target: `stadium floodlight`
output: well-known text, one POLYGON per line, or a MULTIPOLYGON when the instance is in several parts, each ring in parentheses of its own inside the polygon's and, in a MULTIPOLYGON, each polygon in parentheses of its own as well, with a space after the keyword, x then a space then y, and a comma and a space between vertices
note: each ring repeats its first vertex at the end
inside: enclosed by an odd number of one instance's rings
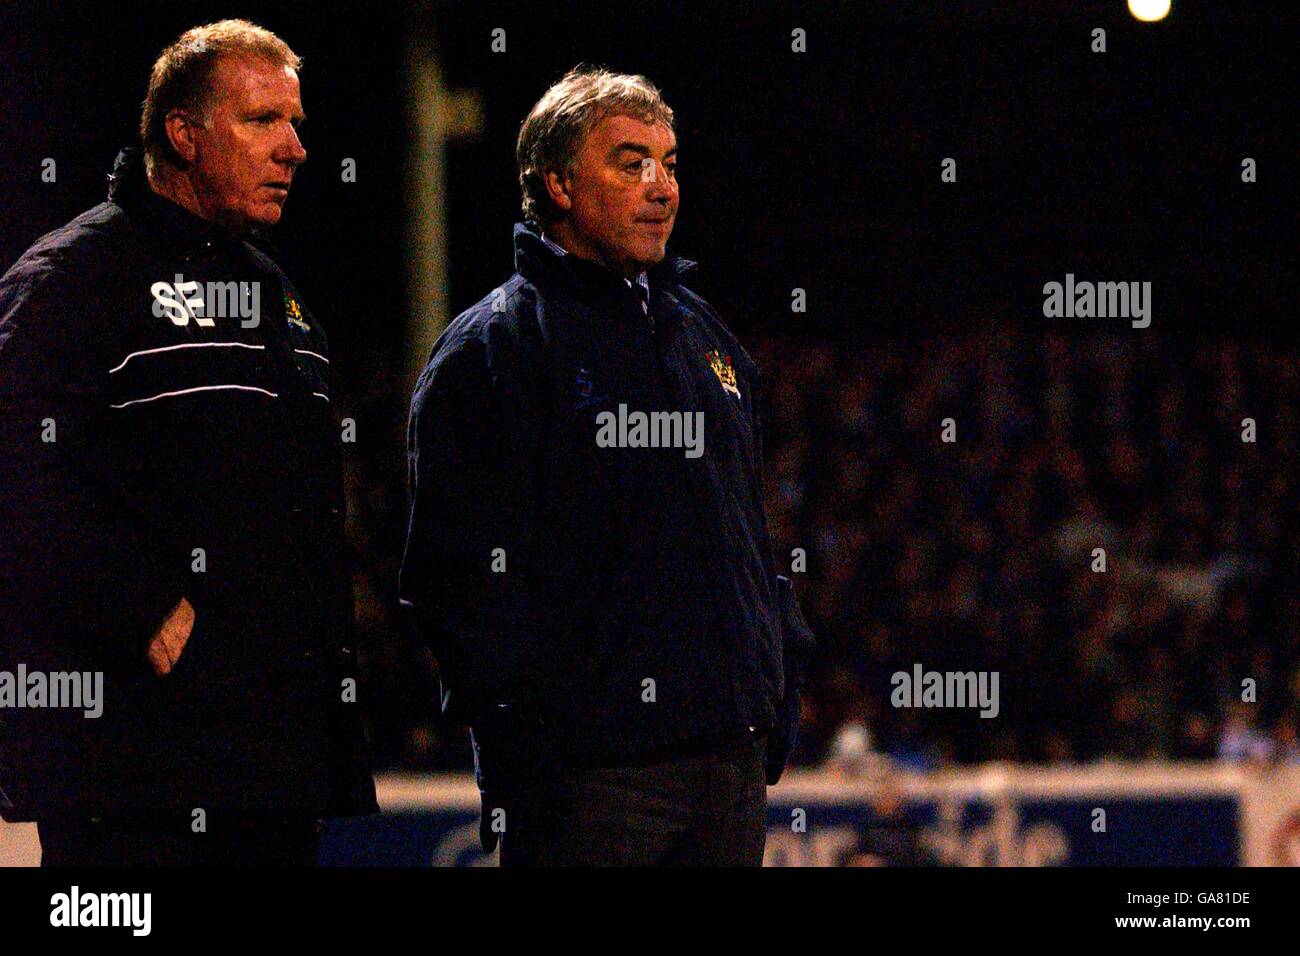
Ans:
POLYGON ((1169 13, 1171 5, 1170 0, 1128 0, 1128 7, 1131 14, 1137 19, 1144 22, 1153 22, 1161 20, 1169 13))

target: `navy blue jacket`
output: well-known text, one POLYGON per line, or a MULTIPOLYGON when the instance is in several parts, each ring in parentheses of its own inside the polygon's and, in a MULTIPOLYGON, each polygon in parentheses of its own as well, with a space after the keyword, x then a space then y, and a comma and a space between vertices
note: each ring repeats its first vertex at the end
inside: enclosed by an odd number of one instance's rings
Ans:
MULTIPOLYGON (((447 713, 473 726, 502 701, 541 720, 552 745, 571 760, 616 759, 750 726, 777 728, 785 699, 780 594, 762 500, 758 368, 709 305, 682 284, 695 264, 671 256, 649 273, 649 316, 625 279, 592 263, 548 249, 532 225, 518 224, 514 232, 516 275, 452 322, 436 343, 413 397, 408 436, 412 509, 400 586, 402 601, 439 659, 447 713), (630 412, 704 412, 704 454, 689 458, 682 447, 599 447, 597 417, 622 405, 630 412)), ((785 638, 806 650, 812 639, 800 622, 785 638)))
POLYGON ((346 540, 340 435, 330 399, 329 352, 322 330, 281 270, 265 252, 150 191, 138 150, 126 150, 115 167, 111 198, 41 239, 0 280, 0 670, 101 671, 105 680, 102 717, 86 720, 80 711, 0 708, 0 788, 13 804, 0 808, 7 820, 179 808, 277 809, 315 815, 376 810, 358 705, 345 699, 342 682, 356 676, 350 558, 346 540), (150 289, 180 273, 185 280, 260 284, 259 318, 167 316, 150 289), (170 675, 155 676, 145 655, 152 636, 183 595, 196 614, 188 643, 170 675))

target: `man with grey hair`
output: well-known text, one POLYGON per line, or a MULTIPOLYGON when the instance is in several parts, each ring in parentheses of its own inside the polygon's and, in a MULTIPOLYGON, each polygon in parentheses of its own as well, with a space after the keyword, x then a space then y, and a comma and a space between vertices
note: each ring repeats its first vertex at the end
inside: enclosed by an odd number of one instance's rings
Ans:
POLYGON ((104 675, 103 712, 92 721, 66 709, 0 710, 0 811, 7 820, 36 820, 45 865, 309 864, 316 862, 320 817, 376 810, 357 704, 351 577, 344 527, 340 434, 332 412, 326 337, 259 234, 279 221, 296 170, 307 158, 297 131, 303 117, 296 54, 275 34, 245 21, 229 20, 190 29, 165 49, 153 68, 139 129, 144 149, 123 150, 110 177, 109 199, 37 241, 0 281, 0 665, 23 664, 28 672, 92 671, 104 675))
POLYGON ((762 501, 758 369, 712 308, 683 284, 694 265, 666 253, 680 198, 673 112, 646 78, 579 67, 545 92, 522 124, 516 149, 525 221, 514 227, 516 275, 456 319, 439 338, 413 398, 408 436, 412 506, 400 588, 403 604, 438 658, 447 714, 470 725, 483 804, 480 831, 485 851, 500 843, 502 864, 759 864, 763 859, 767 784, 779 778, 797 726, 799 682, 812 642, 786 578, 776 573, 762 501), (702 450, 646 438, 643 427, 607 427, 666 415, 701 422, 702 450))

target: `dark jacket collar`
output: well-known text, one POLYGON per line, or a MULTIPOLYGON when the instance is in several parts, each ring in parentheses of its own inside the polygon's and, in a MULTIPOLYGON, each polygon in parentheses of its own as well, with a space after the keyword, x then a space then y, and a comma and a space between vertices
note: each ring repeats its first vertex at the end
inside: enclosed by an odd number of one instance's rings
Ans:
POLYGON ((152 190, 147 180, 142 148, 130 147, 119 151, 109 178, 108 199, 140 219, 148 231, 167 247, 187 254, 215 247, 222 248, 238 247, 243 239, 254 240, 258 238, 254 233, 239 235, 224 227, 204 219, 152 190))
MULTIPOLYGON (((534 284, 558 284, 577 294, 593 294, 598 297, 615 291, 625 293, 627 286, 623 277, 597 264, 573 255, 561 256, 544 242, 539 228, 531 222, 521 222, 514 226, 513 236, 516 270, 534 284)), ((670 254, 647 274, 652 294, 671 286, 680 285, 685 277, 698 267, 694 262, 670 254)))

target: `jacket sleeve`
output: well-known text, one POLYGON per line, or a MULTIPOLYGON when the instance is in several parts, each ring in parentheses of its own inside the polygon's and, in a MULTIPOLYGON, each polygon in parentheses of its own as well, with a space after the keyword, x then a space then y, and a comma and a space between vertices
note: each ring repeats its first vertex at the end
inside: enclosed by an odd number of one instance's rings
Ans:
POLYGON ((120 493, 120 473, 105 445, 106 376, 111 364, 112 324, 128 320, 103 288, 87 293, 87 277, 46 257, 22 261, 0 280, 0 530, 0 612, 19 652, 38 634, 58 644, 77 645, 111 660, 127 657, 143 664, 150 639, 184 594, 188 567, 182 555, 169 553, 145 519, 120 493))
POLYGON ((450 717, 475 724, 490 707, 511 706, 517 715, 537 716, 545 701, 539 676, 538 637, 527 581, 535 522, 530 481, 532 459, 528 403, 488 367, 486 344, 471 335, 439 344, 413 395, 408 431, 408 467, 412 505, 399 587, 401 602, 414 629, 433 649, 444 685, 444 708, 450 717))
POLYGON ((816 641, 802 614, 791 578, 778 573, 767 524, 763 492, 763 473, 762 424, 759 373, 755 367, 750 388, 750 398, 755 460, 752 478, 763 526, 761 536, 771 589, 779 614, 782 642, 782 662, 784 693, 778 713, 779 725, 769 734, 767 761, 767 783, 772 786, 780 779, 789 756, 797 741, 801 708, 801 695, 809 662, 816 648, 816 641))
MULTIPOLYGON (((804 620, 790 577, 780 574, 775 559, 767 523, 763 491, 764 456, 762 438, 762 416, 760 410, 760 376, 756 369, 751 386, 752 427, 755 452, 754 493, 763 517, 762 540, 764 544, 768 574, 774 597, 778 602, 782 627, 783 656, 798 659, 792 662, 798 665, 796 676, 801 684, 803 667, 817 645, 814 636, 804 620)), ((786 663, 787 681, 790 675, 790 662, 786 663)))

